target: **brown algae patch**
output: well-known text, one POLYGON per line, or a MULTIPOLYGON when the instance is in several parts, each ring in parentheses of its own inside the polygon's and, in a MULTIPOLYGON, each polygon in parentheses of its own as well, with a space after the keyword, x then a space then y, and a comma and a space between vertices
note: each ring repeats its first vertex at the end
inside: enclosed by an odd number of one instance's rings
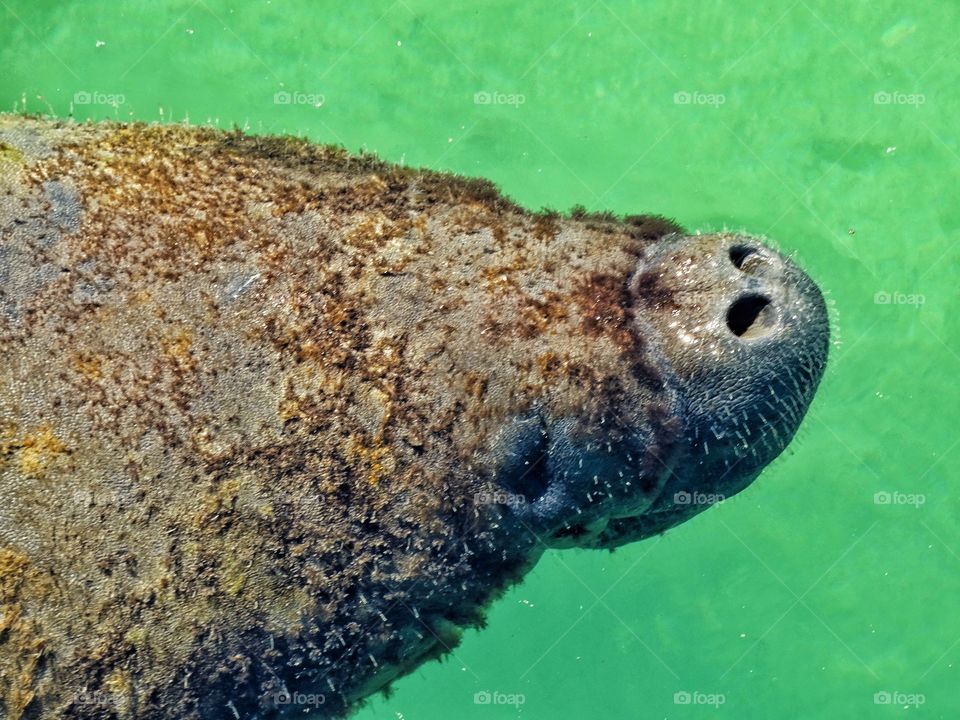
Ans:
POLYGON ((25 164, 25 156, 20 150, 6 143, 0 142, 0 163, 9 163, 19 165, 25 164))
POLYGON ((42 662, 46 643, 41 636, 35 622, 26 614, 22 602, 28 585, 36 584, 39 578, 24 555, 7 548, 0 547, 0 658, 7 657, 8 661, 3 664, 6 669, 0 676, 0 705, 6 712, 7 720, 21 720, 37 695, 36 678, 42 662))
POLYGON ((8 423, 0 427, 0 460, 12 459, 16 464, 17 468, 22 475, 30 477, 43 477, 51 464, 59 457, 69 452, 68 446, 54 432, 48 424, 42 425, 18 437, 13 424, 8 423))

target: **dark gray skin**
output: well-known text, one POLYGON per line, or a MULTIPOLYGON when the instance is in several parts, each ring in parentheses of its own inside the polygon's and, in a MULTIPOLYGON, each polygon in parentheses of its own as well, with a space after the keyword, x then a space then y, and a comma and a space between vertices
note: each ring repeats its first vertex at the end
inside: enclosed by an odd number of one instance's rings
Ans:
POLYGON ((794 263, 750 237, 734 234, 689 235, 663 217, 526 211, 485 182, 402 167, 289 138, 259 138, 198 128, 66 123, 0 114, 0 689, 0 706, 7 718, 278 718, 316 709, 321 717, 344 716, 367 696, 456 644, 463 628, 482 625, 485 607, 530 569, 547 547, 613 548, 665 531, 749 484, 790 442, 813 396, 826 364, 829 331, 823 298, 814 284, 794 263))

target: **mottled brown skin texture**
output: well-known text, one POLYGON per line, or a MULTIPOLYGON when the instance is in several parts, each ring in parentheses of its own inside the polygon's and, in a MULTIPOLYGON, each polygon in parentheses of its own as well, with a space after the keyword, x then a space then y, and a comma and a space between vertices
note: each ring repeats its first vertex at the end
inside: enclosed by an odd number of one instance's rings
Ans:
MULTIPOLYGON (((177 126, 76 124, 0 115, 0 705, 7 718, 270 718, 303 713, 290 694, 312 692, 320 716, 339 716, 393 679, 455 645, 462 628, 479 625, 488 602, 521 577, 548 544, 610 547, 661 531, 700 510, 663 505, 664 490, 719 487, 691 482, 703 464, 683 389, 689 375, 668 341, 654 339, 640 314, 676 315, 680 279, 657 271, 650 258, 681 230, 662 218, 525 212, 484 181, 401 167, 307 142, 177 126), (524 496, 518 505, 489 497, 500 491, 524 496), (572 489, 587 482, 603 499, 572 489)), ((806 371, 774 447, 743 463, 736 483, 745 484, 789 441, 821 375, 822 359, 805 343, 806 371)))

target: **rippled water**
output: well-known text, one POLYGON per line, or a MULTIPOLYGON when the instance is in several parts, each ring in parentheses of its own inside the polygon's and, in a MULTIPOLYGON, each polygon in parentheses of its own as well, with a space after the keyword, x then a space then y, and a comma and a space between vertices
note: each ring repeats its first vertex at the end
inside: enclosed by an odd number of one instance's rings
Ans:
POLYGON ((488 2, 475 6, 420 0, 389 2, 49 2, 0 0, 0 107, 85 117, 208 122, 260 132, 290 132, 378 152, 387 159, 489 177, 526 206, 665 213, 692 229, 746 228, 793 252, 830 296, 836 341, 828 374, 795 444, 745 493, 659 538, 611 553, 550 552, 527 580, 492 607, 487 631, 470 633, 452 655, 397 683, 390 698, 375 697, 357 718, 841 718, 889 717, 904 712, 931 719, 960 717, 960 524, 957 378, 960 374, 958 73, 960 8, 955 4, 808 0, 764 6, 745 2, 488 2))

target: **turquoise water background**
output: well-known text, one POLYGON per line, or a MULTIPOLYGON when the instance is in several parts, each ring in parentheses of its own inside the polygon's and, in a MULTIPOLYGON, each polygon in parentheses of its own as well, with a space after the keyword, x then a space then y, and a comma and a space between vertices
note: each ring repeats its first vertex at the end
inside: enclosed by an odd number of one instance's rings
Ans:
POLYGON ((664 213, 692 230, 742 229, 766 236, 807 268, 829 296, 835 343, 822 388, 793 445, 744 493, 661 537, 609 552, 551 551, 525 581, 492 606, 487 630, 469 633, 451 656, 420 668, 355 715, 363 720, 610 718, 960 718, 960 412, 960 288, 960 138, 960 4, 806 0, 769 4, 714 0, 694 3, 539 0, 464 4, 417 0, 351 3, 194 1, 66 3, 0 0, 0 108, 77 117, 237 125, 259 133, 296 133, 406 163, 488 177, 525 206, 664 213))

